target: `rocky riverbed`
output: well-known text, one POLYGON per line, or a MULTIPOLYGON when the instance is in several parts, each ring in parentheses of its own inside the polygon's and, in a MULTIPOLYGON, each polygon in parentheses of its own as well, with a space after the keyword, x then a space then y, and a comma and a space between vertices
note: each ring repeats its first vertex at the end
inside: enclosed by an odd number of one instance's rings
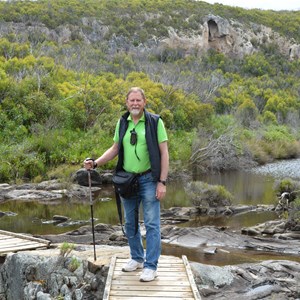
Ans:
MULTIPOLYGON (((222 267, 190 261, 196 282, 201 296, 206 299, 300 299, 300 265, 299 261, 300 247, 300 229, 298 224, 284 220, 276 220, 235 231, 225 227, 205 226, 196 228, 180 227, 175 224, 197 217, 200 214, 224 214, 228 216, 252 211, 275 210, 274 206, 261 206, 241 206, 217 208, 206 210, 193 207, 181 208, 173 208, 162 211, 162 243, 170 245, 191 248, 196 248, 207 255, 216 255, 241 250, 253 253, 266 252, 278 254, 278 260, 263 260, 256 263, 233 265, 229 264, 222 267), (280 254, 288 254, 296 258, 289 260, 280 260, 280 254)), ((92 231, 90 226, 83 226, 78 229, 63 234, 38 236, 51 241, 51 248, 37 251, 29 251, 9 254, 2 262, 0 269, 0 298, 9 300, 24 299, 102 299, 110 258, 114 255, 125 257, 129 256, 127 241, 122 234, 120 226, 104 224, 96 224, 95 229, 95 234, 97 261, 93 262, 92 231), (63 257, 60 253, 60 245, 65 242, 77 245, 68 257, 63 257)), ((36 185, 13 186, 4 184, 0 185, 0 201, 30 198, 42 201, 54 201, 58 198, 76 194, 76 199, 87 196, 87 188, 77 185, 70 185, 67 189, 57 182, 53 181, 36 185)), ((141 224, 142 232, 144 233, 142 222, 141 224)))
MULTIPOLYGON (((0 298, 9 300, 22 299, 102 299, 107 274, 110 260, 113 255, 120 257, 129 257, 129 250, 125 239, 122 234, 119 226, 112 226, 104 224, 98 224, 95 228, 96 250, 97 261, 93 261, 93 251, 91 227, 86 225, 77 230, 59 235, 48 235, 42 237, 51 241, 51 249, 28 251, 8 255, 0 268, 0 298), (74 243, 76 246, 69 257, 62 257, 59 250, 62 242, 74 243), (76 260, 79 264, 75 270, 71 269, 72 260, 76 260)), ((237 265, 227 265, 222 267, 190 261, 195 280, 202 299, 300 299, 300 263, 296 261, 277 259, 237 265)), ((182 244, 186 247, 198 247, 210 255, 224 251, 230 252, 235 249, 262 249, 268 251, 299 253, 300 240, 280 240, 280 238, 270 238, 244 236, 239 233, 234 233, 227 230, 212 227, 196 228, 181 228, 171 225, 165 225, 162 230, 163 243, 182 244)))

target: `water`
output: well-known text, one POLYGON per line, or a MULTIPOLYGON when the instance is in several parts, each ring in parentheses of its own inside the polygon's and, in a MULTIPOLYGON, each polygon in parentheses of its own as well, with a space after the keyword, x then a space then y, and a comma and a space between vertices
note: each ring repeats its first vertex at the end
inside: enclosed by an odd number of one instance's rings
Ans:
MULTIPOLYGON (((86 200, 79 202, 74 202, 67 199, 46 204, 32 201, 28 202, 24 201, 8 201, 0 204, 0 211, 7 212, 13 212, 17 216, 5 216, 0 218, 0 229, 9 231, 42 235, 47 234, 58 234, 73 230, 85 224, 90 224, 90 205, 88 197, 86 200), (68 227, 53 223, 52 219, 54 215, 62 215, 67 216, 70 220, 70 224, 68 227)), ((268 165, 263 167, 256 168, 250 171, 242 171, 228 172, 221 174, 207 175, 201 176, 197 179, 212 184, 217 184, 225 186, 234 196, 233 204, 249 205, 264 204, 269 205, 277 203, 277 199, 273 190, 276 179, 287 177, 290 173, 294 179, 300 178, 300 159, 296 159, 268 165)), ((227 226, 233 229, 238 229, 277 219, 279 217, 273 212, 254 213, 254 212, 231 217, 225 216, 220 217, 204 216, 178 226, 183 226, 196 227, 208 225, 221 226, 227 226)), ((224 253, 213 256, 205 255, 199 250, 164 245, 163 250, 163 254, 182 255, 187 255, 190 260, 220 265, 225 264, 230 260, 230 264, 262 259, 266 254, 262 253, 254 255, 249 254, 249 252, 224 253)), ((94 216, 96 219, 95 223, 118 224, 118 217, 112 185, 104 186, 100 192, 93 196, 94 204, 93 203, 94 216)), ((167 197, 162 202, 162 208, 179 207, 187 207, 192 206, 191 202, 185 192, 183 182, 170 182, 167 188, 167 197)), ((267 254, 267 259, 276 259, 277 255, 273 255, 267 254)))
MULTIPOLYGON (((33 201, 9 201, 1 204, 0 210, 6 212, 13 212, 17 216, 5 216, 0 219, 0 228, 9 231, 43 235, 46 234, 57 234, 76 229, 84 224, 89 224, 90 218, 90 208, 89 197, 85 201, 75 202, 66 199, 59 201, 45 203, 41 203, 33 201), (52 219, 54 215, 64 215, 70 219, 72 225, 66 226, 59 224, 53 223, 52 219)), ((225 174, 213 175, 206 176, 198 179, 209 183, 223 185, 234 195, 235 199, 234 204, 274 204, 276 197, 273 192, 273 178, 266 176, 261 176, 253 173, 235 172, 230 172, 225 174)), ((267 212, 258 214, 254 213, 250 214, 231 217, 221 216, 223 217, 204 216, 181 225, 195 227, 207 225, 226 226, 233 228, 239 228, 254 225, 277 217, 274 213, 267 212)), ((103 187, 101 191, 93 196, 94 203, 93 207, 96 223, 118 224, 118 217, 113 188, 109 185, 103 187)), ((171 207, 188 207, 192 206, 191 202, 185 192, 183 182, 170 182, 167 188, 167 197, 162 202, 162 208, 167 209, 171 207)))

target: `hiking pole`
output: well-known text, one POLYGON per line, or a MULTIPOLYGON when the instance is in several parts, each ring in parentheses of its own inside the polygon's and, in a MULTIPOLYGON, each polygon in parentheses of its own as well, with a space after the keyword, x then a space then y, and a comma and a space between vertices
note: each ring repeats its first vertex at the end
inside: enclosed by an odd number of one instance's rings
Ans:
POLYGON ((92 197, 91 180, 91 173, 90 169, 86 170, 88 171, 88 180, 89 186, 90 202, 91 214, 92 228, 93 240, 94 256, 94 261, 96 261, 96 257, 95 240, 94 224, 93 209, 93 202, 92 197))

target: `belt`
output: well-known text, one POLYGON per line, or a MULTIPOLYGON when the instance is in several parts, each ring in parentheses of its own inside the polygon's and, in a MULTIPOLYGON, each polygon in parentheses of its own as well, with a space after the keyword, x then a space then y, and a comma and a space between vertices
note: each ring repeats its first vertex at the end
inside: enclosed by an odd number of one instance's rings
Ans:
POLYGON ((140 173, 137 173, 137 176, 142 176, 147 174, 151 172, 151 169, 149 169, 145 171, 140 173))

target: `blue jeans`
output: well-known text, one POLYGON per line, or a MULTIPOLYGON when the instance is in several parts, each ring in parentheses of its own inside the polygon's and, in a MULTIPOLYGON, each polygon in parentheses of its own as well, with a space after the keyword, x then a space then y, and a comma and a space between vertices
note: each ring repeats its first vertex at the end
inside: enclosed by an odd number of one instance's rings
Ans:
POLYGON ((130 250, 131 258, 136 261, 140 262, 144 262, 144 267, 154 270, 157 269, 158 260, 161 253, 161 244, 160 221, 160 201, 155 197, 157 183, 153 178, 151 173, 146 174, 138 177, 139 185, 139 191, 137 196, 133 196, 129 198, 125 198, 121 197, 124 209, 125 221, 125 231, 128 239, 130 250), (144 256, 144 252, 141 234, 140 229, 138 225, 138 231, 135 235, 135 212, 137 202, 139 207, 142 202, 145 229, 146 227, 146 257, 144 256))

